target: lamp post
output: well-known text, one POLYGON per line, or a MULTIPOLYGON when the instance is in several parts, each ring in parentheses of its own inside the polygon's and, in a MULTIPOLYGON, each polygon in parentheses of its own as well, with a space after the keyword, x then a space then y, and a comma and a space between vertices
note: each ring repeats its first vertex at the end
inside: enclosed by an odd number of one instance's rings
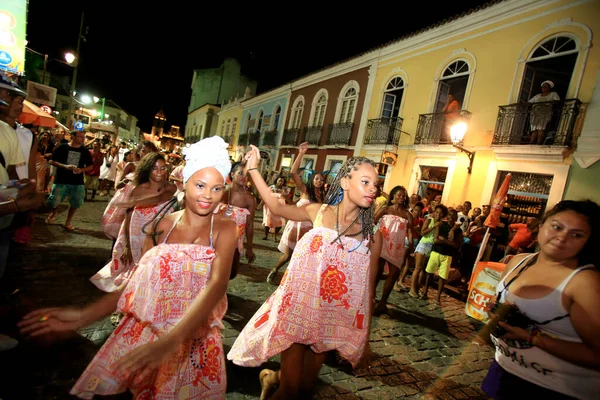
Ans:
POLYGON ((475 152, 470 151, 462 146, 463 140, 466 133, 468 127, 465 122, 458 122, 450 127, 450 133, 451 139, 453 146, 468 155, 469 160, 468 173, 471 174, 472 168, 475 152))
MULTIPOLYGON (((77 74, 78 68, 79 61, 75 66, 72 77, 70 98, 69 100, 69 104, 67 120, 67 125, 70 130, 73 120, 72 116, 73 110, 73 96, 75 95, 77 74)), ((81 40, 83 36, 84 13, 82 13, 81 16, 80 28, 78 36, 75 58, 79 60, 81 40)))

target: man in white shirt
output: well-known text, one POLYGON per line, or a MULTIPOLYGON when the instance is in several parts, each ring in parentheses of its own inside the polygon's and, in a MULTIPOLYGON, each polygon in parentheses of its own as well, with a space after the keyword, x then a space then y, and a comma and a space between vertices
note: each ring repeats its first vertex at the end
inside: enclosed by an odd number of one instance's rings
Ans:
MULTIPOLYGON (((36 193, 36 182, 17 181, 18 177, 16 168, 27 165, 14 127, 1 120, 12 114, 18 109, 22 110, 22 104, 26 94, 23 90, 4 73, 0 71, 0 184, 7 185, 8 189, 0 190, 0 280, 4 273, 8 256, 9 247, 13 234, 12 224, 15 213, 24 212, 34 210, 42 204, 45 198, 43 193, 36 193)), ((16 346, 18 341, 0 333, 0 351, 7 350, 16 346)))

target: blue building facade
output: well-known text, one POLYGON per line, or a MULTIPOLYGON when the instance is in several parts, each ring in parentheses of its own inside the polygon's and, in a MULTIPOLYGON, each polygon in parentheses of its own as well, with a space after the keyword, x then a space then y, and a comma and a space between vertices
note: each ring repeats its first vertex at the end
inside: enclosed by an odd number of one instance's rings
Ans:
POLYGON ((261 149, 263 158, 266 159, 267 164, 271 167, 276 163, 278 152, 278 148, 283 130, 290 95, 290 91, 286 89, 275 89, 275 90, 265 93, 242 102, 243 111, 241 116, 238 146, 246 146, 250 144, 256 145, 261 149))

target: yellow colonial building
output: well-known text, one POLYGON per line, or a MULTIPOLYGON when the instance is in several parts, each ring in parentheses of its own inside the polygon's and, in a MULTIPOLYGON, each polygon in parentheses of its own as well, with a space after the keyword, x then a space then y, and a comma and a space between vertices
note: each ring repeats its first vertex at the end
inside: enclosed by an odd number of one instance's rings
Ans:
POLYGON ((236 98, 222 105, 221 109, 218 113, 218 123, 216 135, 221 137, 229 144, 228 151, 231 158, 237 161, 239 158, 238 141, 240 129, 240 123, 243 110, 242 101, 251 97, 250 94, 246 94, 243 98, 236 98))
POLYGON ((474 207, 489 203, 507 172, 512 174, 509 200, 512 215, 505 215, 506 222, 520 221, 529 216, 541 215, 545 208, 569 196, 568 190, 572 190, 573 196, 585 196, 600 202, 600 162, 600 137, 598 119, 600 96, 598 92, 600 64, 600 48, 593 45, 594 34, 600 34, 600 1, 544 1, 522 0, 492 3, 478 11, 394 42, 361 56, 373 59, 365 102, 366 113, 354 153, 380 160, 383 151, 397 153, 395 164, 388 167, 384 188, 388 191, 395 185, 404 185, 410 192, 431 198, 441 193, 443 203, 452 206, 470 200, 474 207), (449 129, 460 123, 466 124, 466 132, 462 141, 460 131, 449 129), (595 178, 596 184, 584 191, 578 181, 592 182, 595 178), (541 97, 542 82, 551 89, 541 97))

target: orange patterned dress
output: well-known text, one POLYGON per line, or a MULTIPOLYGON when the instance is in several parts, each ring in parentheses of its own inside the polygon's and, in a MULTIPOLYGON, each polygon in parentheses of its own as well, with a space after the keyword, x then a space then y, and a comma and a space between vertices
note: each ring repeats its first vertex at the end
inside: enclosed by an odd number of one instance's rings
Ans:
POLYGON ((240 254, 243 254, 245 233, 247 222, 247 216, 251 214, 246 208, 242 208, 226 204, 220 204, 215 210, 215 214, 223 216, 235 222, 237 226, 238 230, 238 250, 240 254))
POLYGON ((323 204, 314 222, 314 227, 302 237, 296 246, 288 267, 278 288, 253 316, 239 335, 227 357, 237 365, 256 367, 289 348, 294 343, 308 345, 314 352, 319 353, 335 350, 354 366, 359 362, 368 339, 368 326, 370 294, 369 285, 369 271, 370 255, 366 242, 347 237, 341 237, 342 245, 336 240, 337 231, 322 227, 322 212, 328 206, 323 204))
POLYGON ((134 376, 127 380, 115 373, 113 366, 123 356, 142 345, 156 341, 180 322, 188 309, 205 288, 210 278, 211 268, 215 255, 211 236, 211 246, 189 244, 170 244, 162 243, 149 250, 141 259, 118 302, 118 311, 125 314, 118 327, 107 340, 71 390, 71 394, 89 400, 95 395, 106 395, 122 393, 129 389, 136 399, 224 399, 226 394, 226 375, 224 354, 220 330, 224 328, 221 321, 227 309, 227 299, 224 295, 209 317, 208 324, 199 330, 194 339, 182 344, 176 354, 167 360, 145 380, 141 381, 134 376))
MULTIPOLYGON (((121 225, 118 237, 112 252, 112 258, 110 262, 93 276, 89 280, 100 289, 106 292, 115 292, 132 274, 135 266, 140 260, 142 248, 147 235, 142 232, 142 227, 156 216, 156 215, 168 201, 157 205, 145 207, 135 207, 132 212, 129 229, 130 242, 133 263, 122 262, 121 257, 126 250, 126 245, 125 224, 121 225)), ((169 214, 174 210, 171 206, 165 215, 169 214)), ((145 229, 149 233, 152 229, 151 225, 145 229)))
POLYGON ((379 221, 379 229, 383 237, 381 252, 381 257, 392 264, 398 267, 402 267, 406 250, 405 243, 405 239, 407 235, 408 221, 404 218, 395 215, 385 214, 379 221))

